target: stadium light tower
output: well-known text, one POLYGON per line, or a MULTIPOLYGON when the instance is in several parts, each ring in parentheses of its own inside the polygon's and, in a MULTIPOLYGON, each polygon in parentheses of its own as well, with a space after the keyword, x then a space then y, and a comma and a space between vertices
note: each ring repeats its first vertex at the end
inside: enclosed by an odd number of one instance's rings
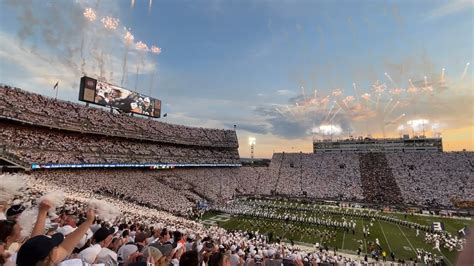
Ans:
POLYGON ((251 163, 253 163, 254 155, 254 150, 256 142, 256 138, 254 137, 249 137, 249 139, 248 139, 251 150, 251 163))

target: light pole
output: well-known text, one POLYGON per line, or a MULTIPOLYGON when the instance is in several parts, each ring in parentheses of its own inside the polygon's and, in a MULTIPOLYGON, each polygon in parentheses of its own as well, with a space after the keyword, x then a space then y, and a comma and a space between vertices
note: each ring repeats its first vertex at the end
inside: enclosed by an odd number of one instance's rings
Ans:
POLYGON ((249 137, 249 143, 251 151, 251 162, 253 165, 254 160, 253 162, 254 156, 254 150, 256 142, 256 138, 254 137, 249 137))

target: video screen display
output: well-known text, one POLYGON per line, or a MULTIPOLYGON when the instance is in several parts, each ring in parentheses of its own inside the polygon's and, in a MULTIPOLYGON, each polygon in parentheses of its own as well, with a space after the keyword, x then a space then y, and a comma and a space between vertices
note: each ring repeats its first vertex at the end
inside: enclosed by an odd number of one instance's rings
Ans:
POLYGON ((161 101, 157 99, 135 92, 123 88, 106 82, 87 77, 83 77, 81 80, 81 84, 79 100, 88 102, 108 107, 116 108, 126 113, 131 113, 154 117, 159 118, 161 114, 161 101))

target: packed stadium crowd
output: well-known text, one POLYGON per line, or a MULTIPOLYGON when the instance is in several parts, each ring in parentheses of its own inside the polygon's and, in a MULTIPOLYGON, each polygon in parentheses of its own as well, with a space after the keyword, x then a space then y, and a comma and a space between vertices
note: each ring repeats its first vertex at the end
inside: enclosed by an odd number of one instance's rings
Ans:
POLYGON ((268 242, 267 237, 256 232, 226 231, 217 227, 205 227, 199 223, 127 201, 61 186, 62 192, 57 191, 58 187, 47 182, 42 183, 30 177, 11 176, 3 175, 4 180, 8 180, 9 185, 2 186, 0 190, 0 263, 7 266, 16 265, 100 265, 210 265, 261 265, 264 260, 266 265, 300 265, 337 264, 360 265, 364 263, 364 259, 345 256, 321 249, 305 250, 291 244, 268 242), (99 203, 90 200, 94 197, 100 199, 99 203), (27 185, 19 181, 26 177, 27 185))
POLYGON ((402 199, 400 190, 394 178, 391 170, 388 166, 386 156, 382 153, 368 153, 359 155, 359 162, 361 178, 361 184, 363 188, 365 201, 372 202, 379 204, 386 204, 393 205, 402 203, 402 199))
POLYGON ((124 114, 108 112, 103 109, 88 107, 75 103, 58 100, 5 85, 0 85, 0 116, 11 119, 31 124, 80 132, 122 137, 163 142, 164 143, 232 148, 237 148, 238 144, 235 131, 228 130, 196 128, 160 122, 150 119, 143 119, 124 114))
POLYGON ((388 153, 385 155, 398 185, 405 203, 417 205, 430 206, 452 206, 452 199, 457 197, 468 200, 474 200, 474 159, 474 152, 453 152, 451 153, 388 153))
POLYGON ((64 131, 23 125, 0 121, 1 130, 0 135, 1 143, 7 147, 7 152, 14 154, 26 162, 66 164, 111 163, 185 163, 208 164, 234 164, 239 163, 239 157, 236 149, 230 149, 210 147, 174 145, 167 143, 160 143, 114 137, 102 135, 86 135, 78 132, 64 131))

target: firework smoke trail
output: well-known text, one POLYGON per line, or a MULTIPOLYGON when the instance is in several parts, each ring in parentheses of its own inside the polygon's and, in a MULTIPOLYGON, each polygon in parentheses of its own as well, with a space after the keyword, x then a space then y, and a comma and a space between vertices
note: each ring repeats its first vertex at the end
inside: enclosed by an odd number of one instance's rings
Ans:
POLYGON ((276 111, 280 113, 283 117, 287 117, 286 116, 278 107, 275 107, 276 111))
POLYGON ((336 103, 336 101, 334 101, 334 102, 330 109, 329 108, 329 113, 328 111, 326 118, 325 119, 326 121, 329 117, 336 103))
POLYGON ((384 74, 392 84, 393 85, 395 86, 393 87, 399 87, 393 80, 390 75, 386 72, 384 74))
POLYGON ((315 103, 317 103, 317 89, 315 89, 314 92, 314 98, 313 98, 315 103))
POLYGON ((126 31, 124 38, 125 46, 125 50, 123 62, 122 67, 122 73, 121 86, 123 86, 125 79, 127 71, 127 64, 129 48, 131 44, 132 44, 134 40, 134 36, 132 35, 130 31, 125 29, 126 31))
POLYGON ((424 84, 425 88, 428 88, 428 85, 427 76, 424 76, 424 84))
POLYGON ((295 117, 295 116, 294 112, 290 109, 289 105, 286 105, 287 110, 288 110, 293 117, 295 117))
POLYGON ((304 86, 301 86, 302 93, 303 97, 304 103, 306 103, 306 98, 304 86))
POLYGON ((360 103, 359 97, 357 89, 356 83, 352 83, 354 90, 355 96, 357 103, 360 103))
POLYGON ((149 13, 151 11, 152 3, 154 1, 150 0, 149 0, 148 11, 149 13))
POLYGON ((105 67, 104 58, 104 54, 103 50, 100 54, 99 61, 99 65, 100 77, 101 79, 105 79, 105 67))
MULTIPOLYGON (((154 45, 152 45, 151 49, 150 47, 150 52, 153 54, 157 55, 161 54, 162 49, 154 45)), ((157 69, 156 70, 156 65, 154 65, 154 71, 152 73, 150 85, 150 91, 149 95, 151 95, 152 88, 153 84, 154 77, 156 73, 157 69)))
POLYGON ((369 106, 369 102, 371 99, 370 100, 371 95, 367 93, 365 93, 360 97, 362 98, 366 101, 366 105, 367 111, 370 107, 369 106))
POLYGON ((114 64, 113 62, 112 55, 110 53, 108 54, 110 65, 109 80, 109 81, 113 83, 113 68, 114 64))
POLYGON ((389 117, 391 114, 399 104, 400 102, 401 101, 397 101, 390 110, 387 114, 386 117, 389 117))
POLYGON ((348 104, 349 103, 353 102, 354 101, 354 97, 352 96, 346 96, 346 98, 342 101, 345 106, 347 109, 351 114, 352 115, 353 115, 353 111, 350 108, 348 104))
POLYGON ((84 76, 85 74, 85 66, 86 62, 85 64, 84 49, 84 34, 81 41, 80 52, 80 56, 82 61, 81 64, 81 72, 84 76))
POLYGON ((417 92, 418 90, 418 88, 413 84, 411 79, 408 80, 408 81, 410 85, 408 89, 407 90, 408 93, 413 94, 417 92))
POLYGON ((390 98, 390 99, 384 108, 383 113, 384 115, 386 111, 392 102, 393 100, 393 98, 390 98))
POLYGON ((156 67, 155 69, 152 73, 150 79, 150 86, 148 95, 151 96, 153 95, 151 94, 152 92, 153 85, 155 73, 156 73, 156 67))
POLYGON ((139 71, 139 67, 141 64, 144 70, 145 64, 145 55, 149 50, 148 46, 144 43, 140 41, 136 43, 135 48, 137 49, 140 56, 139 57, 140 62, 138 63, 137 64, 136 80, 135 85, 135 91, 137 88, 138 79, 139 71))
POLYGON ((336 101, 335 100, 335 104, 340 108, 343 109, 340 104, 336 101))
MULTIPOLYGON (((382 93, 384 92, 387 87, 385 84, 380 84, 377 80, 372 86, 374 90, 374 91, 377 95, 377 97, 375 105, 375 110, 378 110, 379 101, 382 93)), ((387 73, 385 73, 388 77, 389 77, 387 73)))
POLYGON ((329 121, 330 123, 335 117, 342 109, 340 106, 338 109, 333 115, 329 121))
POLYGON ((141 65, 137 64, 136 74, 135 85, 135 89, 133 90, 137 91, 138 78, 139 72, 139 66, 141 65))
POLYGON ((441 77, 440 78, 440 82, 444 83, 445 81, 445 68, 442 68, 441 77))
MULTIPOLYGON (((83 32, 80 49, 80 56, 82 61, 81 64, 81 71, 84 76, 85 74, 85 66, 86 62, 84 54, 84 48, 85 36, 86 32, 83 32)), ((91 8, 86 8, 83 13, 84 18, 90 22, 92 22, 96 20, 97 16, 95 10, 91 8)))
POLYGON ((131 8, 134 8, 135 2, 135 0, 131 0, 131 8))
POLYGON ((467 73, 468 69, 470 65, 470 62, 466 63, 465 67, 461 76, 460 81, 463 81, 467 73))
POLYGON ((396 123, 401 119, 407 115, 404 114, 402 114, 396 118, 395 119, 391 121, 386 123, 387 124, 394 124, 396 123))

